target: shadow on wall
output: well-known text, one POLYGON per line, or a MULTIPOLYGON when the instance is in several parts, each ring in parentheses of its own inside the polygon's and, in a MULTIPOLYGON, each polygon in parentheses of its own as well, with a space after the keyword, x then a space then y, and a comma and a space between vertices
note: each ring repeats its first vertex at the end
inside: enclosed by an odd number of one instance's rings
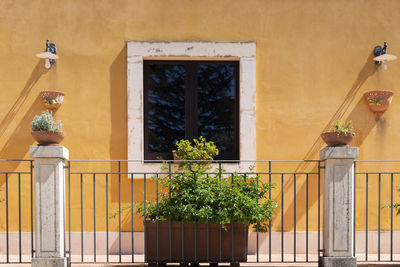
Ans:
MULTIPOLYGON (((29 145, 32 145, 34 141, 30 136, 31 128, 31 122, 34 116, 40 113, 42 107, 40 97, 37 95, 34 102, 24 115, 21 120, 10 135, 4 146, 0 149, 0 159, 23 159, 27 152, 29 145)), ((47 74, 48 70, 44 68, 42 60, 35 67, 25 85, 21 91, 17 99, 0 123, 0 136, 4 136, 4 134, 12 122, 14 121, 17 114, 24 105, 32 89, 43 74, 47 74)), ((12 172, 16 170, 20 166, 21 162, 11 162, 7 164, 7 171, 12 172)), ((0 186, 4 184, 4 178, 0 182, 0 186)))
MULTIPOLYGON (((110 66, 110 91, 111 133, 109 147, 110 145, 110 156, 112 160, 127 159, 127 78, 127 47, 125 45, 118 54, 110 66)), ((130 181, 126 175, 121 175, 120 177, 116 177, 110 180, 111 182, 111 202, 119 202, 119 187, 118 180, 121 179, 121 202, 125 203, 130 201, 130 181)), ((111 172, 127 172, 127 164, 121 161, 120 165, 116 162, 110 162, 110 168, 111 172)))
MULTIPOLYGON (((15 118, 16 115, 24 104, 32 89, 37 82, 43 74, 45 74, 49 71, 43 67, 42 61, 40 61, 35 67, 32 72, 28 80, 23 88, 20 93, 17 99, 11 108, 4 117, 0 123, 0 136, 3 136, 4 133, 15 118)), ((1 156, 5 156, 2 153, 1 156)))
MULTIPOLYGON (((341 104, 325 126, 321 132, 329 131, 333 123, 343 119, 344 114, 348 112, 350 107, 359 91, 368 78, 376 72, 376 67, 373 63, 373 53, 371 52, 364 65, 341 104)), ((363 98, 360 98, 350 113, 346 120, 352 119, 356 133, 356 137, 351 144, 359 147, 375 125, 375 119, 373 115, 369 110, 363 98)), ((297 201, 296 206, 296 221, 298 221, 306 215, 306 193, 307 189, 306 183, 302 183, 297 185, 295 196, 297 201)), ((322 188, 323 180, 321 174, 321 190, 318 196, 318 183, 310 178, 309 185, 309 192, 315 192, 309 195, 309 208, 317 205, 318 200, 322 195, 322 188)), ((319 151, 326 145, 319 135, 303 158, 303 160, 311 160, 319 157, 319 151)), ((294 226, 294 203, 292 202, 288 205, 286 204, 284 208, 284 230, 292 230, 294 226)), ((301 162, 296 168, 295 173, 307 172, 318 173, 318 165, 314 162, 301 162)), ((288 178, 285 178, 286 182, 284 184, 285 191, 293 192, 294 186, 293 181, 294 177, 293 175, 288 178)), ((275 216, 272 223, 278 220, 280 216, 275 216)), ((281 199, 281 192, 276 197, 276 199, 281 199)), ((281 210, 277 210, 277 214, 280 214, 281 210)))

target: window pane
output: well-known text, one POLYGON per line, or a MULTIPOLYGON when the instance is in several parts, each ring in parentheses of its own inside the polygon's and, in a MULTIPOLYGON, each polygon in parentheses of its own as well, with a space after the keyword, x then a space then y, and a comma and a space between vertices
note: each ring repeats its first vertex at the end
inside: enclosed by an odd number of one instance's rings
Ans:
POLYGON ((215 142, 221 153, 233 153, 235 149, 235 131, 234 127, 235 107, 235 68, 234 64, 203 63, 205 64, 199 64, 197 69, 198 75, 198 135, 203 136, 208 140, 215 142))
POLYGON ((185 77, 186 73, 184 65, 174 64, 149 64, 147 99, 147 128, 148 144, 147 151, 151 153, 170 153, 174 148, 175 142, 185 138, 185 77))

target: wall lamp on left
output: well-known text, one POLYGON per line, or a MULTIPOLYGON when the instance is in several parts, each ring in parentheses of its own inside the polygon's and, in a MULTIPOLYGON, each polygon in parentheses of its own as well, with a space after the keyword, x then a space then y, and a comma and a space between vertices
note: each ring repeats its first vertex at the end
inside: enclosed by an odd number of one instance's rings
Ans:
POLYGON ((49 40, 47 40, 46 43, 46 50, 43 52, 36 54, 37 57, 45 59, 45 68, 49 69, 56 61, 59 57, 57 54, 57 49, 55 44, 53 43, 49 43, 49 40))

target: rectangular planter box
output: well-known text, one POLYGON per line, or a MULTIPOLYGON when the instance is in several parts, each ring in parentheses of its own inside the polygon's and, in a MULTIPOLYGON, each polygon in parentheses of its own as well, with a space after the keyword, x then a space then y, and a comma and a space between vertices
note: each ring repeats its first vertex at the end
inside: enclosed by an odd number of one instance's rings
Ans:
POLYGON ((247 262, 248 227, 240 223, 233 223, 233 232, 231 224, 226 225, 227 231, 218 225, 210 224, 193 223, 185 224, 179 222, 159 221, 160 222, 145 221, 145 261, 151 263, 160 262, 162 263, 177 262, 247 262))

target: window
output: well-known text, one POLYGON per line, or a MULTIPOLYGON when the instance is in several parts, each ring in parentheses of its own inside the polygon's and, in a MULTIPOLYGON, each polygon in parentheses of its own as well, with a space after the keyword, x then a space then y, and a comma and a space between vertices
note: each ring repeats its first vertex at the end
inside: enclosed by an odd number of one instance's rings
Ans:
MULTIPOLYGON (((158 163, 144 163, 145 157, 145 139, 144 96, 145 92, 144 87, 144 62, 149 61, 156 60, 160 61, 164 60, 169 61, 173 60, 178 61, 236 61, 238 65, 238 99, 239 103, 237 107, 239 109, 238 122, 239 146, 240 150, 239 159, 251 161, 256 159, 255 144, 255 116, 256 66, 256 44, 253 42, 195 42, 191 41, 185 42, 155 42, 127 41, 127 131, 128 145, 127 149, 128 167, 128 172, 155 172, 162 166, 158 163)), ((232 170, 229 164, 225 166, 227 171, 233 171, 237 168, 237 164, 232 164, 232 170)), ((243 169, 247 169, 247 163, 243 161, 240 165, 243 169)))
POLYGON ((220 155, 215 159, 224 159, 235 160, 239 159, 239 61, 176 61, 144 60, 144 71, 144 160, 163 159, 172 159, 172 151, 175 147, 175 143, 181 139, 192 139, 203 135, 207 140, 215 142, 220 151, 220 155))

